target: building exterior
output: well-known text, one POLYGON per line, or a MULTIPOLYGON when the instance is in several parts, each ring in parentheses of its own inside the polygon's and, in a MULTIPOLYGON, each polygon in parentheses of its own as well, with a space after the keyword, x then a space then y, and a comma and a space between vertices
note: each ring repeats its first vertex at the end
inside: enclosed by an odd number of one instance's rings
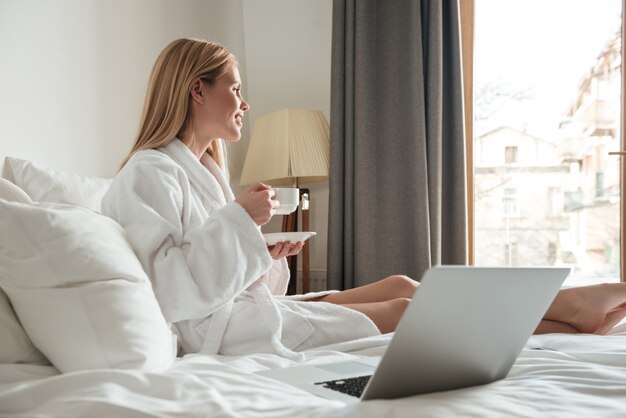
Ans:
POLYGON ((621 61, 620 54, 621 36, 618 31, 607 43, 587 73, 582 78, 560 125, 556 133, 536 135, 504 125, 475 138, 475 240, 481 244, 475 247, 475 261, 477 265, 500 265, 525 266, 548 265, 571 265, 578 277, 617 277, 619 273, 619 214, 620 206, 619 183, 619 157, 607 154, 620 148, 620 109, 621 61))
POLYGON ((482 244, 476 248, 475 261, 477 265, 522 265, 526 266, 553 265, 559 261, 560 240, 569 227, 567 214, 563 211, 564 186, 569 175, 569 166, 561 162, 558 145, 524 132, 508 127, 500 127, 477 138, 475 144, 475 212, 480 214, 475 221, 475 239, 482 244))
POLYGON ((565 114, 565 119, 561 126, 563 137, 561 152, 564 161, 572 165, 572 180, 566 194, 569 198, 565 209, 570 215, 569 246, 566 250, 571 252, 577 262, 581 275, 607 277, 619 275, 619 218, 620 202, 619 157, 609 155, 610 151, 620 150, 621 40, 621 32, 617 32, 606 44, 589 70, 582 78, 575 95, 565 114))

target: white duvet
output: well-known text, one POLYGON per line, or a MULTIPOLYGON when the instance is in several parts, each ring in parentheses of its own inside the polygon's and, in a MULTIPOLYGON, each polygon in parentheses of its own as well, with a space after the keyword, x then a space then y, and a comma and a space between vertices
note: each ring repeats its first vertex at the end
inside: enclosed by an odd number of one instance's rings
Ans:
MULTIPOLYGON (((506 379, 488 385, 387 401, 367 401, 348 406, 316 397, 285 384, 254 374, 255 371, 291 365, 293 361, 269 353, 237 357, 190 355, 179 360, 165 372, 160 374, 117 370, 99 370, 61 374, 50 366, 16 365, 0 365, 0 417, 52 416, 57 417, 325 417, 405 417, 412 416, 435 417, 467 416, 484 417, 522 416, 526 417, 549 416, 626 417, 626 328, 610 336, 556 334, 532 337, 506 379)), ((306 352, 306 363, 317 363, 383 354, 390 336, 380 336, 350 342, 306 352)))

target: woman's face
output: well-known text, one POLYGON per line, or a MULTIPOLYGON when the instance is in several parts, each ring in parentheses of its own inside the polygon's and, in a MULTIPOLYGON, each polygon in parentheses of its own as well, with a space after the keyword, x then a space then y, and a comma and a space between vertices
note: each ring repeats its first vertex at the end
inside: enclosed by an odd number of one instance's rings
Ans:
POLYGON ((203 124, 206 128, 206 132, 212 139, 219 138, 230 141, 237 141, 240 139, 244 113, 249 110, 249 106, 244 100, 241 94, 241 81, 238 69, 236 65, 229 65, 225 73, 211 84, 203 83, 203 88, 205 88, 206 100, 202 109, 201 119, 203 124))

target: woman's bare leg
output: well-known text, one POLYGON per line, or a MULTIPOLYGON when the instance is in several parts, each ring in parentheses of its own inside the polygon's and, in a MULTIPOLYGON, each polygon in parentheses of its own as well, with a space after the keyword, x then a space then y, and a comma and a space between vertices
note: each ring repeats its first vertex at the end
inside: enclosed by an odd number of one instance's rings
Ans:
MULTIPOLYGON (((573 326, 567 323, 553 320, 543 319, 534 332, 535 334, 558 333, 580 333, 580 331, 573 326)), ((626 315, 626 306, 612 311, 607 314, 605 320, 601 326, 593 331, 594 334, 605 335, 623 319, 626 315)))
MULTIPOLYGON (((587 333, 606 334, 626 316, 626 283, 610 283, 564 289, 558 293, 535 332, 539 334, 546 333, 587 333)), ((393 275, 372 284, 327 295, 314 300, 339 304, 366 314, 383 333, 394 331, 419 283, 405 276, 393 275)))
POLYGON ((567 324, 574 328, 579 332, 605 334, 609 331, 626 316, 626 283, 608 283, 603 284, 563 289, 558 293, 545 315, 544 319, 567 324))
POLYGON ((578 333, 579 331, 575 328, 567 323, 556 321, 543 319, 537 327, 533 334, 561 333, 578 333))
POLYGON ((312 300, 338 304, 362 313, 369 317, 383 334, 395 331, 400 320, 411 300, 419 283, 405 276, 393 275, 374 283, 331 294, 312 300))
POLYGON ((393 275, 374 283, 330 294, 314 300, 337 304, 346 305, 371 303, 388 301, 400 298, 411 299, 419 283, 405 276, 399 275, 393 275))
POLYGON ((342 304, 342 306, 358 311, 369 317, 383 334, 395 331, 396 328, 400 320, 411 300, 407 298, 398 298, 379 302, 348 304, 342 304))

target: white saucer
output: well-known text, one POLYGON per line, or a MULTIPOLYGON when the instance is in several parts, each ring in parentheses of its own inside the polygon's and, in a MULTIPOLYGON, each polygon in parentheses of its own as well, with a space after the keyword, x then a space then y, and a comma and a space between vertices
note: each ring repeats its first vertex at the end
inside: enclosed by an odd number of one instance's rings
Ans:
POLYGON ((267 233, 263 234, 265 240, 268 245, 275 245, 276 243, 290 241, 291 243, 295 243, 301 241, 305 241, 311 237, 316 235, 318 233, 311 231, 307 231, 303 232, 289 232, 271 233, 267 233))

